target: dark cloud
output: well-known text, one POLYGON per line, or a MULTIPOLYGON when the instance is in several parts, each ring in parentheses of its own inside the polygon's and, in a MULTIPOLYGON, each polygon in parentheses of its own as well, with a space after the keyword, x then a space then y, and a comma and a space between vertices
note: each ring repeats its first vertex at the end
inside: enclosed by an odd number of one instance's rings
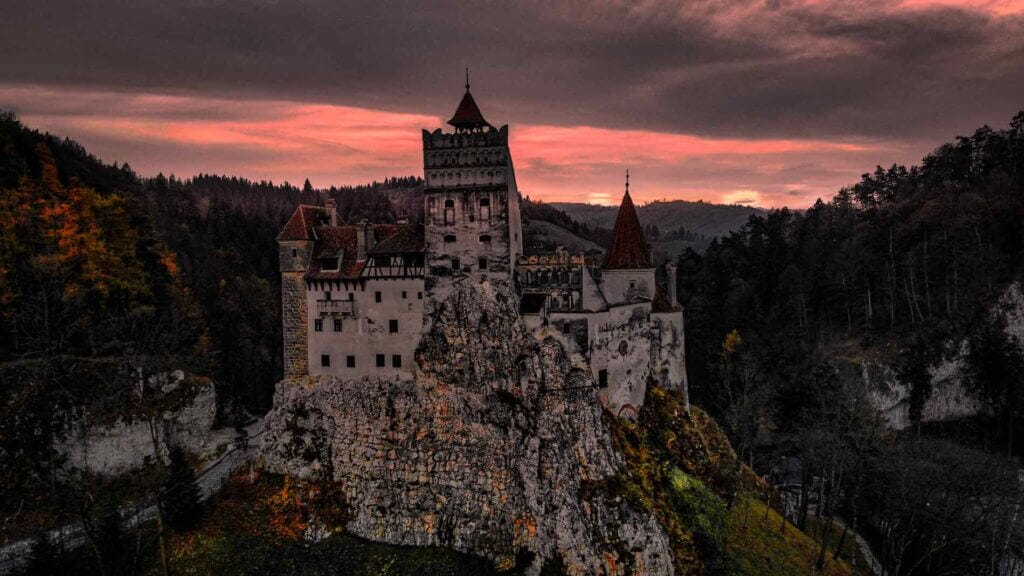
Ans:
MULTIPOLYGON (((1024 18, 961 8, 901 9, 883 1, 835 2, 651 2, 639 7, 581 2, 416 1, 347 3, 325 0, 294 2, 254 0, 188 1, 7 0, 0 26, 0 82, 103 87, 324 102, 441 115, 449 111, 461 88, 462 66, 471 65, 479 101, 493 121, 634 128, 722 137, 817 137, 860 139, 941 140, 984 123, 1003 125, 1024 103, 1024 18)), ((204 112, 214 118, 231 110, 213 109, 204 112)))

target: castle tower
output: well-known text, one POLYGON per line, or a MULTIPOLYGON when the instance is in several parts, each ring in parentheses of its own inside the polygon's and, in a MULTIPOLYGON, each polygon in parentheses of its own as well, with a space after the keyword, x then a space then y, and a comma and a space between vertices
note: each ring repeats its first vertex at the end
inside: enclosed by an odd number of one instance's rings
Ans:
POLYGON ((629 192, 629 175, 627 170, 625 190, 613 230, 613 239, 602 267, 601 289, 609 305, 627 302, 640 298, 653 299, 655 295, 655 270, 650 249, 645 240, 637 214, 629 192))
POLYGON ((452 133, 439 129, 422 132, 425 176, 424 201, 427 289, 433 301, 443 301, 454 282, 465 277, 477 282, 485 278, 510 282, 516 258, 523 253, 519 194, 508 144, 508 126, 496 128, 485 120, 470 91, 467 72, 466 92, 448 124, 453 127, 452 133))
POLYGON ((285 378, 305 376, 309 373, 308 356, 308 309, 305 276, 309 265, 313 244, 316 239, 316 227, 334 219, 323 207, 300 205, 277 237, 279 248, 279 267, 281 275, 283 339, 283 370, 285 378))

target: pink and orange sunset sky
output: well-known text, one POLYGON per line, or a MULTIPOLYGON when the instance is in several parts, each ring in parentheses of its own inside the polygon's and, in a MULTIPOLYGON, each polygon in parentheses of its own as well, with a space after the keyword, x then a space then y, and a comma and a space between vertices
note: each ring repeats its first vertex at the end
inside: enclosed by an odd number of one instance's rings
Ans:
POLYGON ((15 0, 0 25, 0 107, 14 109, 28 126, 73 138, 106 161, 129 162, 141 175, 214 173, 327 186, 422 173, 420 129, 441 127, 462 96, 463 66, 470 66, 474 96, 491 124, 509 124, 520 190, 548 201, 617 202, 625 168, 631 169, 634 195, 640 202, 665 198, 802 208, 854 181, 877 164, 914 163, 938 145, 985 123, 1001 128, 1024 104, 1024 2, 882 1, 564 2, 376 2, 363 5, 313 1, 37 2, 15 0))

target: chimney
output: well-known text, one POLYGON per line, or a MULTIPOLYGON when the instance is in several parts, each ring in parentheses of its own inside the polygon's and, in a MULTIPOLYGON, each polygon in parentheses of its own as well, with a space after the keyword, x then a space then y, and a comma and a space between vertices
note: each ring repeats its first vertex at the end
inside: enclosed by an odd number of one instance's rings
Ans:
POLYGON ((367 250, 372 247, 373 241, 373 235, 372 226, 368 224, 367 220, 365 219, 359 221, 356 227, 357 249, 357 260, 365 260, 367 250))
POLYGON ((336 202, 333 198, 328 196, 325 200, 325 208, 329 218, 329 226, 334 227, 338 225, 337 210, 337 206, 336 202))
POLYGON ((666 265, 666 272, 668 292, 668 299, 670 304, 674 306, 678 304, 677 299, 677 268, 675 264, 670 261, 666 265))

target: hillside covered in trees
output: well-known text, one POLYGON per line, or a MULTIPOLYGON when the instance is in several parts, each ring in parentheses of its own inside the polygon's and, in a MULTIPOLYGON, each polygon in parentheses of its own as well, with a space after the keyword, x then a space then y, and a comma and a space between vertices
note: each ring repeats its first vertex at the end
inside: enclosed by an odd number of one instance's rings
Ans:
MULTIPOLYGON (((674 229, 651 218, 677 203, 658 203, 639 209, 648 239, 683 241, 678 289, 687 320, 687 356, 692 399, 722 424, 742 461, 773 480, 783 459, 797 459, 802 498, 788 516, 807 532, 841 517, 841 526, 866 534, 891 574, 982 574, 1024 556, 1024 538, 1014 512, 1021 499, 1016 459, 1021 453, 1024 363, 1020 346, 991 311, 1012 283, 1021 279, 1024 239, 1024 113, 1000 131, 986 127, 935 150, 919 166, 880 168, 806 211, 749 209, 717 240, 696 224, 674 229), (961 354, 966 390, 985 409, 973 418, 939 425, 920 423, 920 411, 933 390, 928 368, 961 354), (865 385, 860 362, 869 357, 885 360, 912 390, 911 418, 919 424, 898 434, 884 427, 865 385)), ((417 219, 418 177, 394 178, 364 186, 325 190, 218 176, 140 178, 128 165, 105 165, 74 142, 31 131, 8 113, 0 121, 0 480, 7 488, 0 502, 0 517, 46 512, 85 497, 62 486, 54 440, 66 433, 66 423, 53 415, 85 403, 109 401, 111 390, 131 390, 139 375, 182 367, 210 377, 217 384, 219 419, 228 424, 241 414, 265 412, 281 373, 280 310, 275 235, 296 204, 333 196, 346 220, 394 221, 402 211, 417 219)), ((580 246, 606 245, 609 223, 576 217, 562 205, 525 202, 524 219, 546 223, 536 246, 545 249, 563 233, 582 239, 580 246)), ((672 479, 650 461, 637 472, 672 479)), ((841 550, 853 537, 843 529, 830 546, 841 550)), ((633 456, 645 458, 660 445, 651 443, 633 456)))
POLYGON ((1014 515, 1022 495, 1015 475, 1024 437, 1024 359, 1021 345, 995 310, 1010 284, 1020 281, 1024 259, 1024 115, 1018 113, 1004 130, 985 127, 934 150, 918 166, 879 168, 806 211, 782 209, 754 215, 738 230, 713 241, 703 255, 691 250, 680 256, 679 296, 686 310, 688 367, 693 402, 706 407, 727 430, 744 461, 768 475, 786 458, 798 458, 804 505, 793 514, 802 527, 814 513, 837 515, 869 535, 890 574, 994 574, 1021 558, 1021 532, 1014 515), (948 422, 923 424, 921 410, 933 392, 930 369, 954 359, 962 365, 962 383, 969 399, 983 407, 975 416, 948 422), (874 403, 866 365, 882 361, 910 391, 911 427, 898 434, 882 425, 874 403))
MULTIPOLYGON (((765 213, 763 209, 742 205, 714 204, 702 201, 672 200, 659 200, 640 205, 637 210, 638 215, 648 230, 648 235, 654 242, 677 233, 681 229, 695 236, 711 238, 732 232, 744 223, 749 216, 765 213)), ((585 227, 611 229, 614 224, 618 206, 611 206, 566 202, 553 202, 551 207, 564 213, 574 221, 585 227)))

